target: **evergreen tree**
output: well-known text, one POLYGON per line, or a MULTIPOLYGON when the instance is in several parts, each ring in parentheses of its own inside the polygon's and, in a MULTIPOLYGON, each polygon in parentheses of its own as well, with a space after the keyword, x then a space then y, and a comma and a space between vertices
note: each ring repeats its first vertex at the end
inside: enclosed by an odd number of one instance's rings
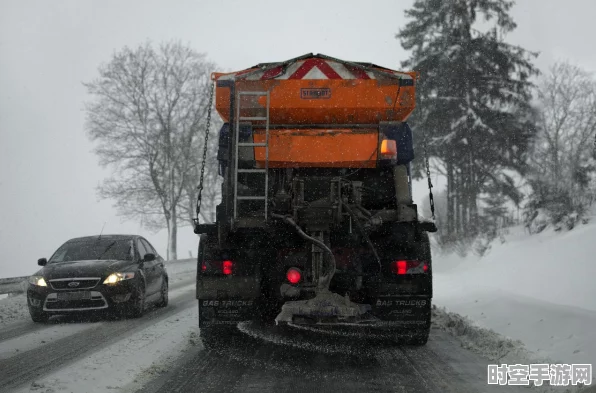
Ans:
MULTIPOLYGON (((505 169, 523 170, 524 155, 535 129, 528 116, 532 85, 528 78, 538 73, 530 61, 535 55, 519 47, 504 42, 502 37, 517 27, 508 13, 514 2, 506 0, 416 0, 412 9, 405 11, 410 22, 396 35, 404 49, 411 51, 411 57, 401 66, 419 71, 422 75, 417 88, 418 107, 411 121, 415 134, 427 133, 429 141, 429 154, 440 159, 444 164, 448 183, 447 204, 447 233, 474 236, 478 230, 478 197, 486 188, 501 189, 507 185, 507 178, 501 175, 505 169), (485 31, 479 31, 479 15, 484 17, 483 25, 490 25, 485 31)), ((422 138, 417 137, 418 146, 422 138)))

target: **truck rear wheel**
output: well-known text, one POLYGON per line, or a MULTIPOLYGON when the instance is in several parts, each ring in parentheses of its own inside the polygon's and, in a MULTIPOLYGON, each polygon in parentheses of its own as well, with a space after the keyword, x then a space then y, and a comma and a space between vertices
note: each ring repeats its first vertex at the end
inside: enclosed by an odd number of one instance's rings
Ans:
POLYGON ((222 350, 229 342, 235 331, 235 327, 223 326, 215 326, 211 327, 206 327, 200 328, 200 338, 203 345, 206 350, 213 351, 222 350))
POLYGON ((396 322, 401 320, 401 323, 392 329, 391 336, 391 343, 397 345, 405 345, 424 346, 428 341, 432 320, 432 268, 431 251, 429 238, 426 232, 420 233, 415 245, 412 250, 404 254, 404 258, 410 258, 414 260, 423 261, 427 263, 429 270, 419 283, 417 290, 411 293, 412 299, 417 299, 421 304, 414 306, 395 307, 394 312, 403 315, 403 319, 399 318, 395 319, 396 322))
POLYGON ((415 333, 410 339, 408 343, 409 345, 420 346, 426 345, 428 341, 430 331, 430 327, 429 329, 425 329, 415 333))
POLYGON ((420 321, 424 321, 424 324, 418 325, 419 327, 410 327, 406 326, 393 329, 391 333, 391 344, 400 346, 405 345, 422 346, 427 344, 430 332, 431 324, 431 307, 430 300, 428 300, 424 312, 424 317, 420 321))
MULTIPOLYGON (((430 295, 431 297, 428 301, 427 308, 427 323, 426 327, 415 332, 412 336, 410 341, 410 345, 422 346, 427 344, 430 332, 432 311, 431 301, 432 297, 432 276, 431 277, 431 291, 430 295)), ((418 260, 426 261, 431 268, 431 276, 432 274, 432 260, 430 240, 427 232, 422 232, 418 250, 418 260)))

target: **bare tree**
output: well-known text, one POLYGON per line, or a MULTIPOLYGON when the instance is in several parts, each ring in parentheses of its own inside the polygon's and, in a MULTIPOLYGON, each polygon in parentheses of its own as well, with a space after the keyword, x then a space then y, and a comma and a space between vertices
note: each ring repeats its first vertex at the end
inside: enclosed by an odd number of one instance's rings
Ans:
MULTIPOLYGON (((558 62, 552 66, 549 73, 543 77, 539 84, 538 97, 540 111, 538 116, 539 132, 534 142, 533 153, 530 158, 531 180, 535 193, 533 204, 534 209, 544 208, 550 212, 556 222, 568 215, 581 215, 590 203, 593 192, 590 177, 596 170, 596 163, 593 156, 593 142, 596 137, 596 81, 591 74, 580 68, 567 62, 558 62)), ((539 214, 534 211, 533 216, 539 214)))
POLYGON ((101 197, 114 200, 118 213, 128 219, 138 219, 147 228, 157 230, 167 227, 168 233, 168 259, 177 259, 176 245, 178 224, 188 224, 188 216, 184 213, 189 204, 189 187, 196 187, 198 180, 197 171, 202 151, 211 82, 210 74, 214 67, 204 56, 179 43, 171 42, 162 44, 156 49, 149 42, 134 49, 126 47, 115 54, 109 63, 99 68, 99 78, 85 85, 93 99, 86 104, 87 118, 87 130, 92 140, 98 142, 96 151, 103 166, 112 166, 115 174, 100 186, 99 193, 101 197))

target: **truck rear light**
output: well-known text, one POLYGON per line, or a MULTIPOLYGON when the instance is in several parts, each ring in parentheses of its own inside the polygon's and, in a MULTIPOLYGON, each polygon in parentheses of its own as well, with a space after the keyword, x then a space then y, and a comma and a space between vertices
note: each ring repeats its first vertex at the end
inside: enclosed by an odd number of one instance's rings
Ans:
POLYGON ((403 275, 407 273, 407 261, 403 260, 400 260, 395 262, 396 267, 395 272, 395 273, 399 275, 403 275))
POLYGON ((400 260, 392 262, 391 267, 392 273, 399 275, 414 274, 422 274, 428 272, 428 265, 425 261, 411 260, 400 260))
POLYGON ((406 122, 381 122, 379 126, 379 159, 383 162, 383 166, 389 164, 388 160, 395 161, 390 164, 406 165, 414 159, 414 154, 412 132, 410 128, 406 122), (387 147, 382 146, 385 142, 387 147), (390 142, 395 142, 395 149, 394 145, 390 142))
POLYGON ((233 275, 233 262, 230 260, 225 260, 223 261, 203 261, 201 267, 201 271, 203 274, 214 275, 233 275))
POLYGON ((224 275, 231 275, 233 272, 233 264, 231 260, 226 260, 222 262, 222 271, 224 275))
POLYGON ((384 139, 381 141, 380 148, 380 152, 381 158, 386 159, 395 159, 397 156, 397 145, 395 140, 389 139, 384 139))
POLYGON ((300 270, 296 268, 291 268, 286 272, 286 277, 289 282, 294 285, 301 281, 301 275, 302 275, 300 270))

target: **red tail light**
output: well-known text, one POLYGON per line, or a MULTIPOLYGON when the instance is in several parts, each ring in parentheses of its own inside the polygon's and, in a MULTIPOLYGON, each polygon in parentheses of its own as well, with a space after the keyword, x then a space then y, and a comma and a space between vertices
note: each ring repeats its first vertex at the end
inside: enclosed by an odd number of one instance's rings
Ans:
POLYGON ((231 260, 224 260, 222 264, 222 271, 224 275, 231 275, 233 272, 233 264, 231 260))
POLYGON ((230 260, 225 260, 223 261, 203 261, 201 267, 201 273, 208 275, 233 275, 233 262, 230 260))
POLYGON ((301 273, 299 269, 293 268, 291 268, 287 271, 286 276, 288 281, 292 284, 297 284, 301 279, 301 273))
POLYGON ((400 260, 395 262, 396 266, 396 273, 399 275, 403 275, 407 273, 407 261, 403 260, 400 260))
POLYGON ((428 270, 428 265, 426 262, 414 260, 398 260, 391 263, 391 269, 394 274, 400 275, 413 274, 417 274, 426 273, 428 270))

